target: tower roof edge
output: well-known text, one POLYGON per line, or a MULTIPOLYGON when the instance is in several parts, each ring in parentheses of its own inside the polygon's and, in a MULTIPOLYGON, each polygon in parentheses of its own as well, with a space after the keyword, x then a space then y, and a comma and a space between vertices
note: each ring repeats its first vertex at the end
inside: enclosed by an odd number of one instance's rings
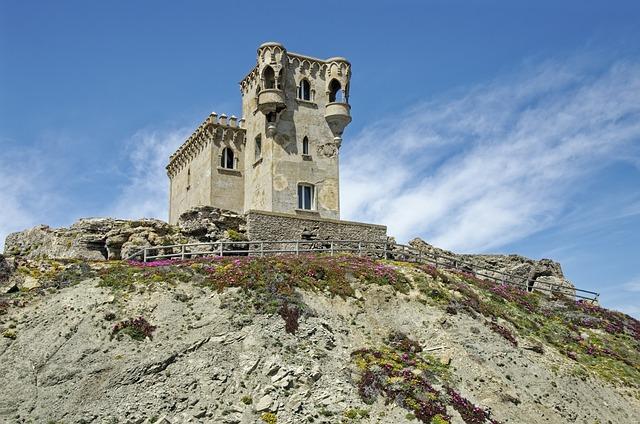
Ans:
POLYGON ((269 41, 262 44, 257 48, 260 49, 264 47, 274 46, 278 46, 284 49, 285 49, 284 45, 281 43, 273 41, 269 41))

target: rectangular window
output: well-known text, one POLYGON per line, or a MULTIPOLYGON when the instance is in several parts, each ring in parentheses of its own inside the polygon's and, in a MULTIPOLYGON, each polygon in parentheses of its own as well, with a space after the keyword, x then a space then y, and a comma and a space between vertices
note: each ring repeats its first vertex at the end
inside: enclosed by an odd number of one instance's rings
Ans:
POLYGON ((312 210, 314 201, 314 188, 312 185, 300 184, 298 187, 298 209, 312 210))
POLYGON ((255 159, 256 161, 261 158, 261 137, 259 134, 255 139, 255 159))

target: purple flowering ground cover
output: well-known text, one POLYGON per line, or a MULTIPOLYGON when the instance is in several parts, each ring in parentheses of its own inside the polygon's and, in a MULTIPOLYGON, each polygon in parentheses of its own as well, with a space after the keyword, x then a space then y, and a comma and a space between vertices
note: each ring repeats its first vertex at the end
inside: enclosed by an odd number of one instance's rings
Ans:
MULTIPOLYGON (((10 307, 18 307, 50 287, 66 287, 87 279, 98 277, 99 285, 116 291, 142 292, 166 285, 194 284, 221 292, 230 287, 240 288, 239 293, 226 299, 241 314, 247 307, 256 313, 278 316, 284 321, 283 331, 295 335, 302 320, 314 313, 302 300, 301 289, 344 298, 356 297, 356 287, 366 293, 366 285, 385 286, 451 314, 465 314, 481 322, 505 341, 502 349, 527 350, 541 354, 554 351, 563 355, 581 372, 594 372, 610 383, 640 389, 640 322, 624 314, 558 294, 529 293, 514 286, 493 283, 468 274, 415 264, 378 260, 350 255, 281 255, 266 257, 222 257, 181 260, 165 260, 147 263, 117 261, 94 263, 61 263, 50 261, 31 268, 27 262, 20 271, 37 277, 43 288, 28 293, 16 292, 11 300, 0 300, 0 314, 10 307)), ((470 402, 451 385, 448 368, 422 351, 422 347, 405 335, 391 334, 383 347, 360 349, 353 352, 352 361, 359 371, 358 390, 364 402, 371 402, 381 397, 406 409, 410 415, 423 422, 442 424, 449 422, 454 409, 466 423, 495 423, 487 410, 470 402)), ((112 337, 120 338, 125 334, 136 340, 153 337, 156 328, 142 316, 116 323, 112 330, 112 337)))
POLYGON ((354 282, 375 285, 386 285, 406 294, 413 285, 418 288, 429 303, 443 308, 449 313, 465 313, 481 318, 487 327, 502 337, 516 350, 520 344, 519 339, 527 339, 527 344, 550 345, 566 356, 612 382, 640 388, 640 323, 630 316, 558 294, 551 296, 537 292, 528 292, 512 285, 497 284, 465 273, 436 269, 429 266, 377 260, 349 255, 281 255, 261 258, 255 257, 233 257, 203 258, 192 260, 165 260, 143 264, 135 262, 119 263, 104 270, 101 274, 104 285, 129 290, 133 281, 148 285, 164 281, 198 283, 221 291, 228 287, 238 287, 251 296, 254 308, 259 312, 280 315, 286 323, 287 332, 296 332, 298 320, 309 314, 308 308, 302 303, 296 289, 319 291, 342 297, 354 297, 354 282), (406 273, 411 274, 412 281, 407 280, 406 273))
POLYGON ((414 279, 433 304, 442 306, 450 313, 461 311, 484 318, 486 326, 507 340, 515 349, 518 345, 518 336, 537 346, 529 350, 545 352, 541 344, 549 344, 569 358, 613 383, 640 389, 640 322, 626 314, 606 309, 587 301, 578 301, 558 293, 547 295, 537 292, 529 292, 512 285, 497 284, 465 273, 438 270, 424 265, 418 265, 413 267, 417 273, 414 279))
POLYGON ((441 424, 450 423, 451 417, 447 411, 447 405, 456 410, 467 424, 497 424, 488 410, 475 405, 450 387, 451 377, 449 368, 435 357, 423 353, 418 343, 401 333, 392 333, 389 337, 386 345, 376 349, 362 349, 354 351, 351 355, 359 373, 357 385, 360 396, 365 403, 372 403, 381 395, 388 402, 392 402, 407 410, 411 416, 423 423, 441 424))

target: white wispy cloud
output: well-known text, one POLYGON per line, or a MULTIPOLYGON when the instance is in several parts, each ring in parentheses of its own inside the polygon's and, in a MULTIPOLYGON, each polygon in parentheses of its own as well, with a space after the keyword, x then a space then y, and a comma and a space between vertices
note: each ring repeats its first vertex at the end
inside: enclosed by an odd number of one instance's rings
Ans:
MULTIPOLYGON (((640 156, 640 64, 633 62, 621 62, 595 70, 577 61, 564 63, 548 62, 526 70, 513 77, 499 79, 459 94, 424 103, 409 111, 369 127, 353 138, 344 140, 341 202, 344 218, 387 223, 390 233, 402 240, 421 235, 436 245, 459 251, 485 251, 523 238, 556 223, 580 185, 608 165, 621 161, 637 163, 640 156)), ((620 205, 632 209, 634 205, 620 205)))
POLYGON ((7 140, 3 140, 3 153, 0 157, 0 254, 3 249, 6 236, 10 233, 21 230, 42 223, 43 217, 49 215, 60 205, 54 187, 55 182, 49 177, 45 160, 47 156, 37 149, 24 149, 19 152, 9 147, 11 143, 7 140))
POLYGON ((640 304, 639 300, 640 288, 640 275, 637 275, 624 283, 601 287, 601 300, 604 306, 620 311, 636 318, 636 319, 640 319, 640 304))
MULTIPOLYGON (((637 277, 624 284, 623 286, 626 291, 632 292, 636 292, 640 293, 640 276, 637 276, 637 277)), ((640 304, 639 307, 640 309, 640 304)))
POLYGON ((183 143, 190 133, 191 129, 181 128, 166 130, 142 130, 133 135, 127 143, 126 149, 127 177, 121 189, 120 193, 104 215, 132 219, 145 218, 156 218, 168 221, 168 192, 169 182, 165 169, 169 156, 183 143))

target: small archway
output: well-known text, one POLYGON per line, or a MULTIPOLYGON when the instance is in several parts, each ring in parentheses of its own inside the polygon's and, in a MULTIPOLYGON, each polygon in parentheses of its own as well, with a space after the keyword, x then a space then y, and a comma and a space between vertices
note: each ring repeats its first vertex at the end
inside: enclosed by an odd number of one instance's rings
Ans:
POLYGON ((227 169, 234 169, 234 153, 232 149, 228 147, 225 147, 222 151, 221 157, 220 164, 221 167, 227 169))
POLYGON ((302 79, 298 88, 298 98, 302 100, 310 101, 311 99, 311 87, 309 81, 306 79, 302 79))
POLYGON ((339 102, 343 101, 344 98, 342 89, 341 85, 339 81, 335 79, 332 79, 329 85, 329 102, 339 102))
POLYGON ((306 135, 303 139, 302 144, 302 154, 305 155, 309 155, 309 141, 307 136, 306 135))
POLYGON ((272 67, 270 66, 266 66, 263 72, 263 77, 265 89, 275 89, 276 87, 276 82, 275 73, 272 67))

